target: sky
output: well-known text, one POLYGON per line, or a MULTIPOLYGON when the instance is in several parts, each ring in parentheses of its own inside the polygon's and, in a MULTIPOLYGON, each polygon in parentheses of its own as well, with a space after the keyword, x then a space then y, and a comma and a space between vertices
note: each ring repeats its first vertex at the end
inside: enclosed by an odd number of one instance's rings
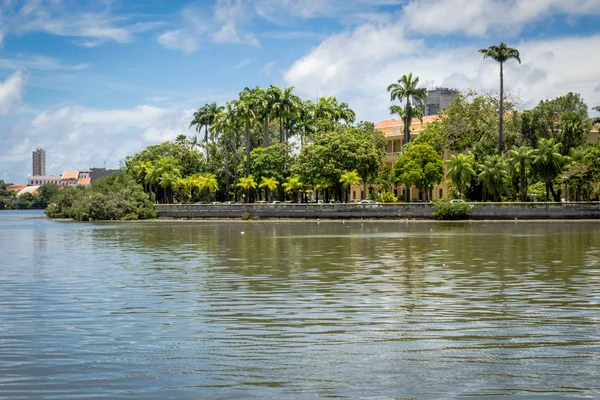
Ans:
POLYGON ((46 150, 47 174, 98 167, 118 168, 123 159, 147 146, 174 139, 179 134, 193 135, 195 130, 188 128, 193 111, 212 100, 220 104, 235 98, 244 87, 276 85, 283 87, 293 86, 303 100, 333 95, 356 111, 357 119, 375 122, 390 118, 387 86, 411 71, 425 88, 444 87, 498 93, 499 69, 497 62, 483 59, 477 50, 504 42, 520 51, 522 64, 511 60, 505 66, 505 89, 520 99, 520 108, 531 108, 541 100, 578 91, 590 107, 600 105, 600 0, 202 0, 193 2, 181 0, 0 0, 0 180, 24 184, 32 171, 31 152, 40 146, 46 150))

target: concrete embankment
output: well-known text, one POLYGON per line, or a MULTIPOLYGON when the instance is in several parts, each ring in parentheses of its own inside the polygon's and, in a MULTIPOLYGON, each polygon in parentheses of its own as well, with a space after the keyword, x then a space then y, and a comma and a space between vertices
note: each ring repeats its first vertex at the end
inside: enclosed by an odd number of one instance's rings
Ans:
MULTIPOLYGON (((160 218, 187 219, 237 219, 244 216, 265 219, 274 218, 291 219, 295 218, 304 219, 423 219, 433 219, 433 207, 431 203, 367 204, 280 204, 231 204, 157 205, 157 210, 160 218)), ((572 219, 600 219, 600 202, 580 202, 576 203, 471 203, 467 219, 480 220, 498 220, 521 219, 533 220, 572 219)))

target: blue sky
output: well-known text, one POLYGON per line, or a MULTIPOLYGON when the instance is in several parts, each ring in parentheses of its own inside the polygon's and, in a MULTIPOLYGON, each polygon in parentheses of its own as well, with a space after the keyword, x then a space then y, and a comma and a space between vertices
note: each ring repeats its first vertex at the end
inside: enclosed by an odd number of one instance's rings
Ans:
POLYGON ((302 98, 314 98, 318 95, 335 95, 356 110, 358 119, 376 121, 388 118, 389 99, 385 87, 410 71, 419 76, 424 87, 441 86, 497 92, 498 68, 494 62, 482 59, 476 50, 503 41, 520 50, 523 64, 509 63, 506 67, 505 87, 526 107, 570 91, 580 92, 591 107, 600 104, 600 30, 596 21, 600 15, 600 0, 543 1, 517 0, 209 0, 192 2, 180 0, 108 0, 92 2, 69 0, 0 0, 0 179, 23 183, 31 172, 31 151, 40 146, 46 148, 48 174, 105 165, 116 168, 122 159, 148 145, 174 138, 178 133, 193 134, 187 129, 192 111, 210 101, 222 103, 235 97, 244 86, 266 85, 294 86, 302 98))

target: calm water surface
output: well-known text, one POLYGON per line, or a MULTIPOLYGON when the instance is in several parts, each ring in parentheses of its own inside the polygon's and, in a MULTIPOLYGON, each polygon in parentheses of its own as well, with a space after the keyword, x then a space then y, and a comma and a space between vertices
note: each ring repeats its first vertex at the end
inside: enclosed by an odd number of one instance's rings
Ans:
POLYGON ((2 211, 0 221, 0 399, 291 399, 346 398, 395 399, 513 398, 526 399, 600 398, 600 223, 473 223, 446 224, 391 222, 164 222, 89 224, 57 222, 33 218, 41 212, 2 211))

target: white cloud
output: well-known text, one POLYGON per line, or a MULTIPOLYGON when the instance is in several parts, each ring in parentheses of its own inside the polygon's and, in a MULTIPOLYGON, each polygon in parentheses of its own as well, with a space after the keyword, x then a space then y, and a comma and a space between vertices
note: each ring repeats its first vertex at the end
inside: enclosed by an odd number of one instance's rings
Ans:
POLYGON ((22 72, 17 71, 10 76, 5 80, 0 82, 0 115, 5 115, 12 111, 21 101, 23 93, 24 79, 22 72))
POLYGON ((4 170, 4 179, 24 181, 30 172, 30 153, 37 146, 45 148, 48 162, 47 169, 48 173, 60 174, 65 170, 102 166, 106 162, 107 167, 117 167, 126 156, 134 154, 148 145, 174 139, 179 134, 190 135, 189 124, 194 110, 162 108, 148 105, 142 105, 131 109, 98 109, 75 106, 65 107, 57 110, 40 112, 28 121, 23 120, 7 131, 0 140, 0 170, 4 170), (29 133, 25 138, 23 132, 29 133))
MULTIPOLYGON (((134 34, 154 29, 162 25, 159 21, 131 23, 127 17, 111 15, 109 7, 95 11, 101 4, 92 2, 86 4, 86 10, 82 11, 75 8, 70 4, 65 4, 59 0, 50 1, 26 0, 22 2, 9 2, 0 7, 0 20, 4 20, 4 37, 8 34, 22 35, 32 32, 44 32, 55 35, 85 38, 89 39, 75 43, 85 47, 93 47, 109 40, 115 41, 119 43, 128 43, 133 41, 134 34)), ((3 35, 0 31, 0 44, 3 35)))
POLYGON ((462 33, 473 36, 481 36, 493 31, 499 31, 504 35, 517 36, 527 23, 543 20, 550 15, 558 13, 573 17, 600 13, 600 2, 596 0, 571 0, 567 2, 560 0, 421 0, 417 1, 413 0, 402 9, 403 21, 412 31, 427 34, 439 34, 462 33))
POLYGON ((197 38, 192 34, 183 30, 170 30, 164 32, 157 37, 157 42, 165 47, 170 49, 179 50, 187 54, 194 52, 198 47, 197 38))
POLYGON ((88 64, 65 65, 56 59, 51 57, 39 55, 20 54, 13 58, 8 58, 0 59, 0 69, 17 70, 39 70, 43 71, 58 70, 79 70, 87 68, 88 64))
MULTIPOLYGON (((285 83, 296 87, 300 94, 312 98, 317 92, 321 95, 336 95, 351 105, 357 112, 358 119, 377 120, 388 118, 389 95, 385 88, 404 74, 411 72, 420 77, 423 85, 427 87, 443 86, 497 92, 499 83, 497 62, 483 59, 477 50, 486 45, 450 46, 440 45, 429 47, 421 41, 406 36, 407 29, 402 22, 380 24, 366 23, 353 30, 332 35, 303 57, 294 62, 284 74, 285 83)), ((562 39, 530 40, 510 45, 520 50, 523 64, 512 61, 505 64, 505 88, 521 96, 524 106, 531 107, 543 98, 552 98, 572 91, 581 93, 589 105, 600 104, 600 93, 593 91, 600 80, 600 52, 589 51, 600 47, 600 35, 587 37, 574 37, 562 39)))

